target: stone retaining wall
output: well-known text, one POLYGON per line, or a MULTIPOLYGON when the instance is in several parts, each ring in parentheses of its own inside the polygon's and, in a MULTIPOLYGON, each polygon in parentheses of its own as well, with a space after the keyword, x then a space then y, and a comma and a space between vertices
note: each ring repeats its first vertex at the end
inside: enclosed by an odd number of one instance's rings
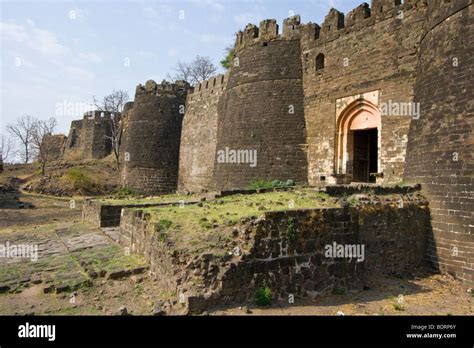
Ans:
MULTIPOLYGON (((152 203, 132 204, 128 204, 114 205, 86 199, 83 204, 82 217, 83 220, 91 223, 95 226, 100 228, 103 227, 112 227, 119 226, 121 222, 123 208, 142 208, 167 205, 177 205, 181 202, 166 202, 152 203)), ((199 203, 196 201, 189 202, 185 204, 194 204, 199 203)))
POLYGON ((271 289, 274 299, 284 299, 291 295, 311 298, 337 291, 345 292, 352 288, 362 287, 368 274, 378 272, 401 275, 422 264, 425 251, 425 242, 431 233, 430 218, 427 202, 416 193, 396 197, 384 204, 360 201, 355 205, 342 208, 310 209, 267 212, 257 219, 243 219, 240 224, 229 229, 223 228, 222 234, 232 233, 234 237, 229 250, 223 250, 219 253, 208 253, 194 254, 176 246, 171 233, 166 233, 150 222, 146 214, 136 210, 125 209, 121 221, 121 243, 147 258, 158 283, 169 293, 175 294, 175 303, 182 304, 174 307, 189 313, 201 312, 210 306, 253 300, 256 292, 265 281, 271 289), (364 253, 356 257, 330 257, 327 246, 364 247, 364 253))

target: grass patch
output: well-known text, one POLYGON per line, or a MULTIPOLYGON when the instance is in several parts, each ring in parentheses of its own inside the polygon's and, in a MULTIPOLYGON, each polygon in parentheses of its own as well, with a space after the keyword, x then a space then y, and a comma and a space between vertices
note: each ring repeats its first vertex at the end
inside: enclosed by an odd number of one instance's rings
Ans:
POLYGON ((158 225, 159 225, 161 229, 166 230, 171 227, 172 223, 172 221, 167 219, 162 219, 158 221, 158 225))
POLYGON ((290 179, 286 181, 274 180, 265 180, 261 179, 251 182, 249 186, 248 184, 248 189, 263 189, 280 188, 296 186, 294 181, 290 179))
POLYGON ((118 199, 123 199, 132 196, 136 195, 135 194, 131 189, 125 186, 126 187, 122 187, 117 191, 116 192, 114 196, 118 199))
POLYGON ((210 229, 212 226, 212 224, 207 220, 208 219, 204 217, 199 220, 199 226, 202 228, 206 229, 210 229))
MULTIPOLYGON (((290 200, 293 208, 310 208, 333 207, 338 206, 331 200, 327 199, 318 192, 308 188, 296 188, 291 191, 270 192, 248 195, 241 194, 223 197, 218 200, 197 205, 186 205, 182 207, 172 206, 164 206, 150 207, 143 209, 145 213, 150 215, 150 223, 158 223, 163 220, 168 220, 173 222, 166 230, 167 235, 175 244, 176 248, 189 248, 195 251, 218 251, 217 242, 232 240, 231 227, 238 224, 244 219, 260 216, 268 211, 276 211, 287 210, 290 200), (229 234, 222 233, 222 228, 229 228, 229 234)), ((296 233, 296 226, 292 227, 290 222, 289 231, 290 236, 296 233)))
POLYGON ((143 204, 166 203, 174 203, 178 204, 182 202, 186 203, 198 200, 199 196, 197 195, 170 194, 158 196, 148 197, 137 197, 133 194, 128 195, 124 195, 120 196, 117 195, 113 198, 100 199, 98 201, 105 204, 114 205, 136 205, 143 204))
POLYGON ((403 311, 405 310, 402 304, 398 303, 393 303, 393 308, 398 311, 403 311))

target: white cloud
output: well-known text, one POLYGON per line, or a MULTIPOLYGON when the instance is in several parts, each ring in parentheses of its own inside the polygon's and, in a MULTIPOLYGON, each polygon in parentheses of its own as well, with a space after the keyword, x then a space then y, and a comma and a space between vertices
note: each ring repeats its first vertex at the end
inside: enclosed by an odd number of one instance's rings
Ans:
POLYGON ((27 42, 29 47, 36 50, 46 56, 54 56, 58 57, 68 53, 71 50, 67 47, 59 43, 55 34, 49 31, 36 28, 34 28, 30 37, 31 39, 27 42))
POLYGON ((29 28, 23 26, 10 23, 6 23, 0 22, 0 36, 3 42, 14 42, 23 44, 45 56, 53 56, 57 58, 64 55, 70 51, 68 47, 59 43, 55 34, 47 30, 39 29, 34 26, 34 22, 30 21, 28 22, 29 28))
POLYGON ((0 22, 0 38, 4 41, 24 42, 28 39, 28 35, 26 31, 23 26, 18 25, 14 24, 0 22))

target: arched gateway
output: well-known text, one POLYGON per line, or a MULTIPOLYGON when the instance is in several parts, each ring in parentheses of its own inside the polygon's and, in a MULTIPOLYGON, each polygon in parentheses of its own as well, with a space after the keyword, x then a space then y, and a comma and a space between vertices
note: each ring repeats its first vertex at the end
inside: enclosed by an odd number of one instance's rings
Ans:
POLYGON ((367 100, 362 98, 355 100, 345 107, 337 119, 336 150, 335 166, 337 176, 342 179, 343 183, 358 182, 376 182, 376 174, 380 171, 381 165, 380 157, 381 139, 381 119, 380 112, 374 104, 367 100))

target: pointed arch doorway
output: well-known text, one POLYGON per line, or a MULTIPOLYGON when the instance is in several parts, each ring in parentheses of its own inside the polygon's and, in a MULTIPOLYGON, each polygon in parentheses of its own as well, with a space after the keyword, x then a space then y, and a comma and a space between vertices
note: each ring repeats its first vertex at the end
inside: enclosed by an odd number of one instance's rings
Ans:
POLYGON ((346 106, 337 119, 336 150, 336 172, 337 176, 343 178, 343 183, 360 182, 375 182, 381 167, 380 155, 381 141, 381 119, 380 112, 376 106, 371 102, 362 98, 358 98, 346 106))

